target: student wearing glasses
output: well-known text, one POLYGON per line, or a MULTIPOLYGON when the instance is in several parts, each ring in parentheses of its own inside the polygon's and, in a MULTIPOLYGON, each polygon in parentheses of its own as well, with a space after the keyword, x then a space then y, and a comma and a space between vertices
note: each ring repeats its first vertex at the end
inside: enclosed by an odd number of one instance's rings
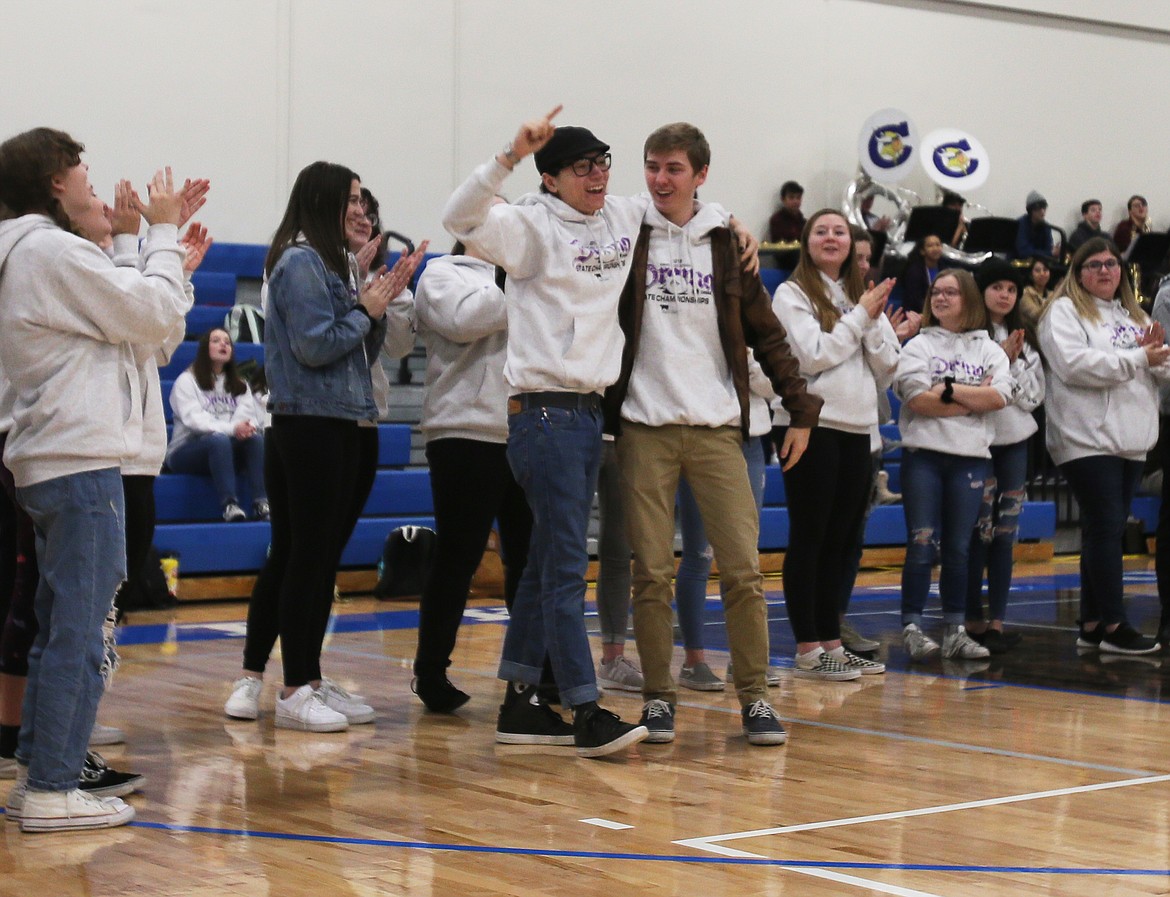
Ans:
POLYGON ((938 276, 929 293, 921 332, 902 348, 893 386, 902 403, 899 425, 903 441, 902 490, 908 537, 902 580, 902 617, 905 648, 913 661, 922 661, 939 651, 939 644, 920 628, 936 557, 941 554, 939 589, 944 619, 943 657, 959 660, 986 658, 991 652, 970 637, 965 627, 969 547, 986 488, 993 475, 990 447, 993 433, 986 416, 1005 407, 1013 392, 1008 357, 987 331, 987 313, 982 296, 970 272, 949 269, 938 276))
POLYGON ((601 392, 618 378, 624 339, 617 320, 617 303, 633 260, 633 247, 651 198, 645 194, 632 198, 608 196, 610 148, 586 128, 553 126, 560 105, 545 116, 524 123, 506 148, 478 167, 448 200, 443 225, 476 254, 508 271, 506 294, 508 337, 504 376, 509 388, 507 459, 529 502, 534 521, 528 561, 515 597, 498 674, 508 684, 497 722, 496 740, 502 743, 576 746, 578 756, 597 757, 614 753, 647 738, 647 728, 627 723, 597 705, 598 688, 583 617, 587 563, 587 528, 600 465, 602 425, 601 392), (534 153, 541 192, 524 196, 511 205, 495 204, 495 196, 519 161, 534 153), (566 722, 536 695, 547 651, 563 704, 573 709, 573 724, 566 722))
POLYGON ((1151 323, 1134 298, 1128 279, 1122 276, 1120 251, 1105 238, 1092 238, 1074 254, 1063 293, 1046 306, 1039 323, 1039 340, 1046 368, 1047 449, 1073 491, 1080 509, 1082 538, 1080 648, 1118 654, 1147 654, 1158 650, 1158 642, 1137 632, 1128 622, 1124 608, 1122 555, 1125 524, 1147 453, 1154 446, 1158 433, 1158 393, 1155 381, 1170 378, 1170 347, 1165 346, 1162 324, 1151 323))

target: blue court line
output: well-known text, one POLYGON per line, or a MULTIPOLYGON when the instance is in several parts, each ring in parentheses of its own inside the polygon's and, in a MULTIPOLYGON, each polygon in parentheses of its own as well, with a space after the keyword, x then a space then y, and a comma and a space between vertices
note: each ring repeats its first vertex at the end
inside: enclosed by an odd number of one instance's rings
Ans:
POLYGON ((301 834, 137 821, 130 826, 176 833, 222 835, 311 843, 484 854, 564 858, 630 860, 646 862, 677 862, 699 864, 880 871, 911 871, 1083 875, 1170 876, 1170 869, 1145 869, 1020 866, 878 863, 836 861, 824 862, 801 860, 590 851, 435 843, 369 838, 301 834))

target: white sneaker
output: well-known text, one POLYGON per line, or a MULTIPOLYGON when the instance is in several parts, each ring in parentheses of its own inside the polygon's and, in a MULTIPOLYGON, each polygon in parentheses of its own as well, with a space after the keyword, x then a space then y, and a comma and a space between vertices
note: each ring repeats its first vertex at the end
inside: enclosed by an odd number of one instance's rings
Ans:
POLYGON ((332 732, 345 731, 348 727, 348 721, 344 714, 328 706, 322 693, 307 684, 300 687, 287 698, 276 697, 275 706, 275 727, 315 732, 332 732))
POLYGON ((254 720, 259 717, 259 701, 263 688, 263 680, 244 675, 233 683, 232 692, 224 706, 224 712, 227 716, 238 719, 254 720))
POLYGON ((863 653, 875 652, 881 647, 881 643, 862 635, 848 622, 841 622, 840 627, 840 637, 844 645, 849 651, 863 653))
POLYGON ((375 718, 375 712, 373 708, 365 703, 332 680, 323 677, 318 690, 329 708, 342 714, 350 725, 364 724, 373 722, 375 718))
POLYGON ((848 668, 859 670, 861 675, 872 675, 883 674, 886 670, 885 664, 864 658, 848 650, 843 645, 826 653, 828 653, 848 668))
POLYGON ((234 500, 224 506, 222 517, 225 522, 235 522, 247 520, 247 515, 239 505, 234 500))
POLYGON ((619 655, 609 661, 603 660, 599 662, 597 674, 597 684, 603 688, 635 692, 641 692, 644 684, 644 676, 637 666, 623 655, 619 655))
POLYGON ((857 679, 862 675, 860 670, 852 668, 821 647, 804 654, 796 653, 794 662, 793 673, 795 678, 816 679, 824 681, 849 681, 857 679))
POLYGON ((44 832, 78 830, 115 827, 129 823, 135 816, 135 810, 118 797, 95 797, 80 789, 64 792, 40 791, 28 789, 25 793, 20 815, 21 830, 25 832, 44 832))
POLYGON ((913 661, 922 661, 939 651, 939 645, 922 631, 916 624, 911 623, 904 627, 903 633, 905 649, 913 661))
POLYGON ((970 660, 986 658, 990 656, 990 652, 987 647, 980 645, 971 638, 963 624, 957 624, 947 627, 942 648, 944 658, 970 660))
POLYGON ((125 742, 125 735, 124 731, 116 727, 101 725, 95 722, 88 742, 90 746, 106 746, 110 745, 121 744, 125 742))
POLYGON ((16 823, 20 821, 27 789, 28 767, 17 764, 15 783, 9 793, 5 810, 7 821, 16 823))

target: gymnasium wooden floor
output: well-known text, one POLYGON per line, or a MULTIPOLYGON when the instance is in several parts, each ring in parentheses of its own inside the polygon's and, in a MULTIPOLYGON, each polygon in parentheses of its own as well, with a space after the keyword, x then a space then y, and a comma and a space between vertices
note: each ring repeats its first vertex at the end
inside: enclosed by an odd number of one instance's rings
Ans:
MULTIPOLYGON (((134 825, 106 832, 23 836, 10 824, 0 835, 0 895, 256 895, 668 895, 1170 895, 1170 657, 1123 660, 1076 653, 1076 574, 1072 561, 1019 566, 1010 617, 1027 639, 1017 651, 993 662, 908 664, 898 636, 897 571, 866 571, 853 607, 858 628, 881 637, 888 674, 839 685, 785 679, 770 695, 791 735, 783 748, 750 748, 741 736, 735 694, 682 692, 675 744, 638 746, 620 760, 580 760, 568 749, 501 748, 491 740, 501 687, 493 676, 503 630, 501 606, 485 601, 469 610, 451 677, 474 697, 458 716, 429 716, 408 689, 418 616, 412 606, 352 600, 339 605, 326 653, 326 672, 367 695, 379 713, 376 723, 331 736, 273 730, 271 707, 280 664, 270 669, 260 722, 230 722, 220 711, 241 656, 244 604, 183 606, 176 615, 136 614, 122 632, 124 664, 102 706, 101 720, 127 729, 130 744, 106 753, 112 764, 147 774, 134 825)), ((1126 580, 1133 621, 1149 626, 1158 613, 1151 562, 1133 560, 1126 580)), ((777 579, 768 581, 774 659, 786 668, 793 648, 777 579)), ((720 672, 727 661, 718 599, 709 602, 709 661, 720 672)), ((610 692, 604 702, 628 718, 639 714, 639 696, 610 692)))

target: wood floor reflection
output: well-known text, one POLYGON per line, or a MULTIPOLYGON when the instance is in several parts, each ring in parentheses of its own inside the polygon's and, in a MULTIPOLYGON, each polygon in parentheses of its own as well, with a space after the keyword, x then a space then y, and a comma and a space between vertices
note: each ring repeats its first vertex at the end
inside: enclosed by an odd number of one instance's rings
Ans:
MULTIPOLYGON (((881 639, 888 673, 847 684, 794 681, 785 667, 793 648, 777 579, 768 582, 774 658, 785 674, 770 696, 791 735, 783 748, 752 748, 742 739, 734 693, 682 692, 674 745, 641 745, 622 760, 580 761, 568 749, 501 748, 491 740, 501 688, 494 675, 503 630, 501 612, 494 603, 479 603, 462 631, 451 676, 473 699, 456 717, 427 715, 408 687, 416 634, 413 606, 356 600, 340 604, 326 654, 326 673, 366 695, 379 713, 376 723, 334 736, 274 730, 271 711, 280 663, 271 664, 259 722, 232 722, 222 716, 222 704, 240 661, 243 604, 182 607, 167 635, 171 615, 135 615, 123 634, 124 665, 102 706, 101 721, 127 729, 129 744, 105 753, 111 764, 147 774, 133 826, 101 833, 22 835, 10 824, 0 836, 0 895, 272 895, 697 895, 1121 895, 1170 894, 1170 656, 1118 661, 1075 651, 1076 567, 1067 561, 1020 568, 1010 617, 1026 640, 1015 652, 989 662, 909 664, 900 644, 895 571, 867 571, 853 607, 858 628, 881 639)), ((1148 624, 1158 614, 1151 563, 1134 561, 1126 585, 1135 624, 1148 624)), ((709 602, 710 665, 722 672, 727 648, 717 602, 709 602)), ((628 718, 638 716, 640 696, 608 692, 605 704, 628 718)))

